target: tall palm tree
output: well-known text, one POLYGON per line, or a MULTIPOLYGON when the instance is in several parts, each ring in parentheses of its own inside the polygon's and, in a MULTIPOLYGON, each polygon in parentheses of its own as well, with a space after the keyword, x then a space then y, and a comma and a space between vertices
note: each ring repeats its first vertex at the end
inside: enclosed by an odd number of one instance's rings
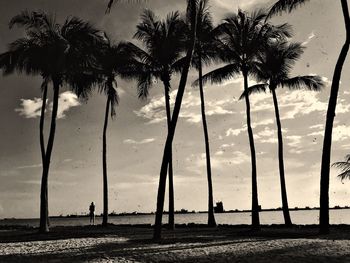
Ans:
MULTIPOLYGON (((141 17, 142 21, 137 26, 136 38, 144 43, 145 50, 139 48, 131 43, 129 44, 135 54, 137 59, 136 64, 140 70, 138 78, 138 92, 140 98, 146 98, 149 93, 149 89, 153 86, 152 79, 160 80, 163 83, 164 89, 166 112, 168 131, 170 128, 171 116, 170 97, 169 92, 171 88, 170 82, 173 73, 180 70, 180 64, 185 38, 184 33, 185 25, 181 19, 178 12, 169 13, 164 21, 158 19, 153 12, 149 10, 145 10, 141 17)), ((169 228, 174 229, 174 195, 172 158, 170 158, 168 170, 169 180, 169 228)))
POLYGON ((161 237, 162 219, 163 212, 165 192, 167 169, 169 163, 171 159, 171 154, 172 144, 180 111, 183 97, 187 81, 188 74, 191 62, 196 41, 196 26, 197 20, 198 0, 187 0, 187 14, 191 13, 191 16, 187 16, 188 21, 186 22, 191 23, 191 28, 190 41, 187 42, 186 47, 186 55, 184 63, 182 65, 182 71, 177 94, 171 119, 170 126, 167 137, 164 149, 160 173, 158 190, 157 197, 157 205, 155 223, 154 233, 153 238, 158 241, 161 237))
MULTIPOLYGON (((248 93, 248 76, 252 74, 257 62, 257 56, 265 45, 273 39, 281 37, 290 36, 290 27, 286 24, 275 26, 263 22, 266 16, 264 12, 260 10, 249 15, 243 11, 239 10, 237 14, 232 15, 224 20, 223 24, 219 25, 217 30, 220 32, 220 37, 222 53, 221 59, 226 65, 208 73, 203 76, 204 81, 211 80, 212 83, 219 83, 240 73, 242 74, 244 82, 244 91, 248 93)), ((255 146, 251 122, 250 105, 249 96, 245 96, 247 124, 251 155, 252 175, 252 228, 258 230, 260 227, 257 182, 256 159, 255 146)))
MULTIPOLYGON (((350 20, 347 0, 341 0, 341 3, 345 26, 346 32, 346 38, 336 64, 333 76, 327 112, 322 155, 320 183, 320 212, 319 219, 320 233, 329 234, 329 184, 330 164, 331 154, 332 134, 339 88, 342 71, 350 46, 350 20)), ((301 4, 306 2, 309 0, 279 0, 272 7, 269 14, 270 16, 283 11, 290 11, 301 4)))
MULTIPOLYGON (((256 64, 256 71, 255 73, 263 84, 254 85, 248 89, 248 96, 252 93, 263 92, 268 88, 272 94, 275 112, 278 137, 278 147, 279 165, 281 190, 282 206, 285 224, 289 227, 292 223, 289 212, 287 194, 285 180, 284 162, 283 153, 283 145, 282 130, 276 90, 278 88, 286 88, 290 90, 295 90, 304 89, 318 91, 324 86, 322 79, 318 76, 308 75, 304 76, 290 77, 290 72, 296 60, 299 59, 303 51, 303 46, 298 43, 288 43, 284 41, 280 41, 271 44, 264 49, 262 53, 258 55, 258 60, 256 64)), ((241 97, 242 98, 247 95, 247 93, 243 93, 241 97)))
MULTIPOLYGON (((46 92, 46 84, 50 81, 53 87, 53 103, 49 136, 45 153, 42 152, 43 166, 41 186, 40 211, 40 232, 49 232, 48 219, 48 180, 51 156, 55 137, 59 92, 62 85, 66 84, 79 96, 86 96, 93 84, 93 77, 87 69, 95 63, 94 57, 89 55, 93 46, 101 40, 98 30, 94 28, 91 24, 74 17, 67 18, 62 25, 58 24, 53 16, 48 15, 42 12, 29 12, 25 11, 12 18, 10 22, 10 27, 17 25, 25 28, 25 36, 11 43, 8 51, 0 55, 0 66, 3 70, 4 74, 11 74, 16 71, 21 73, 23 72, 29 75, 36 75, 41 74, 44 79, 43 106, 40 126, 43 127, 43 115, 45 110, 46 92)), ((43 135, 41 130, 41 148, 43 148, 43 135)))
POLYGON ((96 74, 98 76, 99 92, 105 94, 107 98, 104 121, 103 132, 103 148, 102 152, 103 174, 103 220, 102 225, 107 227, 108 221, 108 187, 107 164, 107 131, 109 115, 110 115, 112 119, 116 116, 116 107, 118 103, 117 83, 116 76, 126 77, 130 77, 132 73, 131 62, 133 53, 125 42, 121 42, 117 44, 113 44, 106 33, 104 35, 105 41, 102 46, 98 58, 98 68, 96 74))
POLYGON ((333 163, 332 166, 337 168, 340 169, 341 173, 337 176, 342 180, 346 179, 350 179, 350 156, 349 154, 345 156, 345 161, 341 161, 333 163))
MULTIPOLYGON (((203 68, 203 64, 208 64, 217 57, 216 38, 214 30, 212 18, 210 13, 208 4, 209 0, 200 0, 198 3, 197 28, 197 39, 193 56, 192 66, 197 69, 198 73, 198 83, 200 95, 201 105, 201 111, 205 145, 206 155, 207 173, 208 189, 208 226, 212 227, 216 226, 216 223, 214 213, 213 196, 212 175, 211 171, 210 148, 208 131, 205 110, 205 101, 202 74, 203 68)), ((190 16, 192 14, 187 14, 190 16)), ((190 30, 190 24, 189 27, 190 30)))

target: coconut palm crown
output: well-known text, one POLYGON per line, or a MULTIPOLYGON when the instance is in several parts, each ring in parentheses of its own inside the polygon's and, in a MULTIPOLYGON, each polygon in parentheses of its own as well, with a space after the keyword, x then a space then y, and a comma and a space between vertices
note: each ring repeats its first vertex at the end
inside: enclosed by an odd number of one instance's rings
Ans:
MULTIPOLYGON (((63 24, 57 23, 54 16, 48 15, 41 11, 37 12, 32 12, 24 11, 12 18, 9 24, 10 28, 16 25, 25 29, 25 36, 16 40, 9 44, 8 51, 0 55, 0 67, 5 75, 17 72, 29 75, 40 75, 43 77, 44 97, 46 102, 46 96, 47 84, 51 81, 53 88, 53 103, 50 130, 46 150, 44 149, 43 136, 41 133, 41 141, 43 168, 41 187, 40 216, 40 231, 45 232, 49 231, 48 222, 48 179, 50 163, 56 128, 56 121, 58 106, 59 91, 61 86, 65 84, 80 97, 86 97, 89 93, 95 83, 96 78, 91 69, 97 63, 93 52, 94 48, 102 39, 100 32, 89 23, 75 17, 70 17, 65 20, 63 24)), ((42 113, 40 124, 42 134, 43 122, 43 118, 45 103, 43 103, 42 113)))
MULTIPOLYGON (((318 91, 325 85, 321 77, 316 75, 309 75, 290 77, 290 73, 294 65, 296 60, 298 60, 303 53, 304 49, 303 45, 299 43, 289 43, 285 41, 278 41, 266 46, 262 52, 258 54, 256 62, 254 66, 254 75, 259 81, 264 83, 249 87, 248 94, 266 91, 266 88, 272 89, 281 88, 287 88, 291 90, 307 89, 309 90, 318 91)), ((246 92, 244 92, 241 97, 242 98, 245 96, 246 92)))

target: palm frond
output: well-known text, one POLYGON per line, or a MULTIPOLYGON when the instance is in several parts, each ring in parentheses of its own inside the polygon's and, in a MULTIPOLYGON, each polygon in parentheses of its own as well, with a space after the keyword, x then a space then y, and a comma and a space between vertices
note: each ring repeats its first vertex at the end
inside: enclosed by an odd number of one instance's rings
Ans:
POLYGON ((190 25, 194 24, 196 17, 197 19, 197 14, 200 0, 187 0, 187 4, 186 15, 185 20, 186 18, 186 24, 190 25))
POLYGON ((332 167, 334 167, 338 169, 340 169, 341 173, 337 176, 342 180, 346 179, 350 179, 350 164, 349 155, 347 155, 346 160, 347 161, 340 162, 336 162, 332 164, 332 167))
POLYGON ((149 72, 144 72, 140 74, 137 81, 137 87, 138 97, 141 99, 145 99, 148 97, 149 91, 152 86, 152 74, 149 72))
POLYGON ((273 16, 278 14, 282 14, 284 12, 289 12, 289 13, 295 9, 310 0, 278 0, 270 9, 268 13, 267 18, 269 18, 273 16))
POLYGON ((0 55, 0 67, 3 71, 4 75, 12 74, 16 71, 20 73, 24 72, 29 75, 33 75, 40 74, 45 64, 44 60, 42 57, 43 54, 40 45, 34 40, 25 38, 21 38, 16 40, 9 45, 9 51, 4 53, 0 55))
POLYGON ((248 94, 249 97, 252 94, 256 93, 260 93, 264 92, 265 94, 267 87, 268 89, 268 84, 264 83, 265 84, 257 84, 252 86, 247 89, 249 90, 245 90, 241 95, 239 98, 239 100, 243 99, 248 94))
POLYGON ((281 88, 286 87, 289 89, 294 90, 305 89, 315 91, 320 91, 325 85, 325 84, 321 77, 317 76, 310 75, 306 76, 299 76, 287 79, 284 80, 280 82, 281 88))
POLYGON ((160 23, 159 19, 157 18, 152 10, 146 9, 145 9, 141 16, 141 21, 137 26, 137 30, 135 34, 134 33, 134 38, 135 38, 145 43, 148 48, 152 47, 155 41, 159 40, 154 38, 159 36, 160 35, 156 33, 159 31, 160 23))
MULTIPOLYGON (((107 3, 107 7, 105 11, 105 14, 109 14, 113 5, 118 2, 120 2, 120 0, 109 0, 108 5, 107 3)), ((127 0, 125 1, 132 2, 141 2, 141 0, 127 0)))
POLYGON ((116 115, 116 106, 118 105, 119 101, 119 96, 117 90, 117 82, 115 81, 113 81, 112 86, 112 87, 108 89, 108 95, 111 107, 111 117, 113 120, 116 115), (113 87, 114 84, 115 87, 113 87))
MULTIPOLYGON (((209 81, 213 84, 216 83, 222 83, 222 82, 231 78, 238 74, 240 71, 240 65, 238 64, 230 64, 214 70, 204 75, 203 76, 203 83, 205 83, 209 81)), ((192 86, 198 86, 199 84, 199 80, 197 80, 193 82, 192 86)))
POLYGON ((26 28, 26 30, 44 29, 47 30, 54 29, 56 26, 55 17, 52 15, 48 15, 46 14, 42 11, 35 11, 29 12, 28 10, 24 10, 19 14, 15 16, 11 19, 9 23, 9 27, 10 29, 14 27, 15 25, 26 28))

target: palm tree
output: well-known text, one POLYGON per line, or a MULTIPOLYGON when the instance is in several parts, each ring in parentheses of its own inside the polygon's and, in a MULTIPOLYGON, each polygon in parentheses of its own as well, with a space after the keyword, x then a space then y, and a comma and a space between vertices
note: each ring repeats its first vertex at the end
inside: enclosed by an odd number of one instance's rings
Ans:
MULTIPOLYGON (((138 78, 138 91, 140 99, 148 97, 149 91, 153 84, 152 79, 160 80, 163 84, 164 88, 165 101, 167 121, 168 131, 170 128, 171 117, 170 98, 169 92, 171 88, 170 82, 172 74, 180 69, 179 62, 180 64, 185 39, 184 34, 185 25, 181 19, 178 12, 169 13, 164 21, 159 20, 151 10, 145 10, 141 17, 142 21, 137 26, 136 38, 144 43, 146 49, 144 50, 130 43, 130 45, 137 58, 136 64, 140 70, 138 78)), ((172 157, 169 162, 169 228, 174 229, 174 194, 172 157)))
POLYGON ((121 42, 117 44, 112 44, 106 32, 104 35, 105 41, 102 46, 100 54, 98 58, 98 68, 96 73, 99 77, 99 92, 105 94, 107 98, 104 121, 103 132, 103 148, 102 152, 103 172, 103 219, 102 226, 108 226, 108 187, 107 164, 107 131, 109 115, 110 115, 112 119, 116 116, 116 107, 118 103, 117 83, 116 78, 118 75, 122 77, 129 77, 132 71, 130 67, 131 66, 130 62, 133 54, 126 43, 121 42))
MULTIPOLYGON (((342 11, 343 13, 346 32, 346 39, 341 51, 335 67, 332 82, 327 112, 322 155, 320 183, 320 214, 319 219, 320 233, 326 234, 329 233, 329 185, 330 163, 331 156, 332 134, 339 88, 343 65, 344 65, 350 46, 350 20, 347 0, 341 0, 342 11)), ((290 11, 301 4, 306 2, 309 0, 280 0, 271 7, 270 16, 283 11, 290 11)))
MULTIPOLYGON (((261 92, 265 92, 268 87, 273 98, 278 136, 278 148, 279 164, 282 206, 285 224, 289 227, 292 223, 289 212, 285 179, 283 152, 283 147, 282 130, 276 90, 278 88, 287 88, 290 90, 295 90, 304 89, 318 91, 323 87, 322 79, 318 76, 308 75, 304 76, 290 77, 290 72, 296 60, 299 59, 303 51, 303 46, 298 43, 293 43, 289 44, 284 41, 279 41, 267 46, 262 53, 258 55, 258 61, 256 64, 256 74, 260 80, 265 83, 252 86, 248 90, 248 96, 252 93, 261 92)), ((241 97, 242 98, 247 95, 246 93, 243 93, 241 97)))
POLYGON ((196 41, 196 30, 197 16, 198 0, 187 0, 187 14, 191 14, 191 16, 187 16, 188 21, 186 22, 191 23, 191 28, 190 41, 187 42, 186 48, 187 50, 185 60, 182 66, 182 72, 179 84, 179 86, 175 102, 172 116, 164 149, 160 173, 158 190, 157 199, 157 205, 155 223, 154 234, 153 238, 158 241, 161 237, 162 219, 163 212, 165 192, 167 169, 169 163, 171 159, 171 154, 172 144, 175 132, 184 93, 187 81, 188 74, 191 62, 196 41))
POLYGON ((341 170, 341 172, 338 176, 341 180, 348 179, 350 179, 350 155, 346 155, 345 160, 345 161, 336 162, 332 164, 332 166, 337 168, 341 170))
MULTIPOLYGON (((211 80, 212 83, 219 83, 240 73, 242 74, 244 82, 244 91, 248 92, 248 76, 252 74, 257 62, 257 56, 261 51, 264 45, 273 39, 280 37, 290 36, 290 27, 286 24, 275 27, 267 23, 263 23, 266 15, 263 11, 258 11, 249 15, 239 9, 238 14, 232 15, 224 20, 223 24, 219 25, 217 30, 220 32, 220 37, 222 53, 221 58, 226 65, 210 72, 203 76, 204 81, 211 80)), ((256 157, 253 133, 251 125, 250 106, 249 96, 245 96, 247 124, 251 155, 252 175, 252 228, 258 230, 260 227, 257 182, 256 157)))
MULTIPOLYGON (((206 155, 207 173, 208 189, 208 226, 212 227, 216 226, 216 223, 214 213, 213 197, 212 176, 211 170, 210 149, 209 138, 206 118, 205 109, 205 104, 203 84, 202 73, 203 64, 208 64, 217 57, 216 41, 212 18, 209 9, 208 4, 209 0, 200 0, 198 4, 197 27, 197 39, 192 62, 192 66, 198 70, 198 82, 200 94, 201 104, 201 111, 205 145, 206 155)), ((189 26, 189 32, 190 30, 190 24, 189 26)))
POLYGON ((51 156, 55 137, 59 92, 62 85, 66 84, 80 97, 86 96, 93 83, 93 77, 87 69, 94 64, 94 57, 89 55, 92 47, 101 40, 99 33, 92 25, 75 17, 67 18, 62 25, 58 24, 53 16, 48 15, 42 12, 30 12, 25 11, 12 18, 10 22, 10 27, 17 25, 25 28, 26 36, 19 39, 11 43, 8 51, 0 55, 0 66, 3 70, 4 74, 11 74, 15 72, 23 72, 29 75, 36 75, 40 74, 44 77, 43 105, 40 125, 41 129, 40 133, 43 164, 43 168, 41 186, 40 211, 40 232, 49 232, 48 219, 48 179, 51 156), (43 153, 43 136, 42 132, 43 122, 43 116, 45 109, 47 84, 50 80, 53 86, 53 103, 50 128, 46 151, 43 153))

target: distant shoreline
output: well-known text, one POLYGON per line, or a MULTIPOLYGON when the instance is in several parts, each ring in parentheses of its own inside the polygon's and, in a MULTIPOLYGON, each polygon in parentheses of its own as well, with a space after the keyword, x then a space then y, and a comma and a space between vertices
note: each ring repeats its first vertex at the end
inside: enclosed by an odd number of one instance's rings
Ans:
MULTIPOLYGON (((147 213, 139 212, 133 212, 129 213, 123 212, 125 213, 112 213, 108 215, 111 217, 136 216, 149 215, 153 215, 156 213, 152 212, 147 213)), ((60 215, 50 216, 50 218, 80 218, 89 217, 89 215, 87 214, 79 214, 81 215, 76 214, 72 214, 70 215, 60 215)), ((207 211, 191 211, 183 210, 181 211, 175 211, 175 214, 196 214, 207 213, 207 211)), ((306 211, 319 210, 319 207, 315 207, 311 208, 309 207, 305 207, 303 208, 290 208, 289 211, 306 211)), ((224 211, 220 213, 215 213, 218 214, 242 213, 249 213, 252 211, 250 210, 227 210, 229 211, 224 211)), ((260 212, 275 212, 282 211, 282 208, 272 208, 268 209, 261 209, 260 212)), ((333 210, 343 210, 350 209, 350 207, 346 206, 344 207, 336 206, 328 209, 333 210)), ((12 217, 10 218, 4 218, 0 219, 1 220, 10 220, 35 219, 39 219, 37 218, 18 218, 12 217)), ((168 214, 168 211, 164 211, 164 214, 168 214)), ((103 215, 96 215, 96 217, 100 217, 103 215)))

